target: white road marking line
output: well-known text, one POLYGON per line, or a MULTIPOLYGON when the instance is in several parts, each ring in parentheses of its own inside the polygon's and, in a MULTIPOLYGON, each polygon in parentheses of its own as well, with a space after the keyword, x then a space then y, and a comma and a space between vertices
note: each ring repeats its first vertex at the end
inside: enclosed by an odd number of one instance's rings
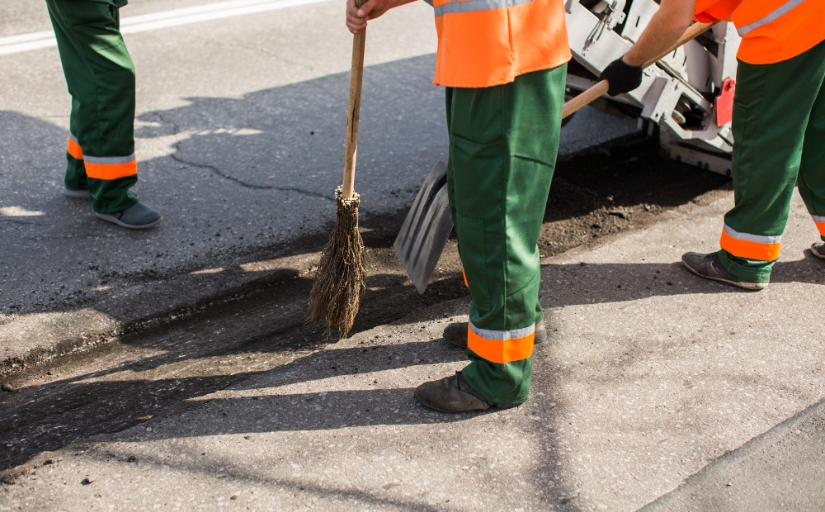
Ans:
POLYGON ((0 46, 0 55, 17 53, 51 47, 56 46, 56 41, 52 33, 51 39, 45 39, 6 46, 0 46))
MULTIPOLYGON (((136 33, 238 16, 328 1, 323 0, 233 0, 208 5, 172 10, 151 14, 128 17, 121 19, 121 32, 125 34, 136 33)), ((0 38, 0 55, 4 55, 29 51, 56 46, 56 42, 53 32, 49 31, 36 32, 0 38)))
POLYGON ((25 42, 52 37, 55 35, 52 31, 44 31, 42 32, 37 32, 6 37, 0 38, 0 46, 8 45, 25 42))

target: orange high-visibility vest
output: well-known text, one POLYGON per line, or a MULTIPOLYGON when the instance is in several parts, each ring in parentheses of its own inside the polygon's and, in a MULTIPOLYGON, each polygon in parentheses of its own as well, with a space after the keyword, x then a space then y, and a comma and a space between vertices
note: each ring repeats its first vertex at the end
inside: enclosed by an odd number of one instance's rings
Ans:
POLYGON ((518 76, 529 72, 553 68, 565 63, 571 58, 567 33, 563 0, 433 0, 438 41, 434 84, 451 87, 480 88, 510 83, 518 76))
POLYGON ((788 60, 814 47, 825 39, 825 0, 696 0, 696 19, 701 22, 709 22, 719 20, 732 21, 742 39, 737 57, 748 64, 769 64, 788 60))

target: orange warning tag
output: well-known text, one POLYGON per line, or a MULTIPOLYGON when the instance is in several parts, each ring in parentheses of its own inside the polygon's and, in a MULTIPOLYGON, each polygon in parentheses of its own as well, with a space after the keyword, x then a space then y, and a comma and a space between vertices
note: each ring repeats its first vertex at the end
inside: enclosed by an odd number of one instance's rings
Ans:
POLYGON ((716 123, 719 127, 731 122, 732 119, 736 80, 728 78, 723 81, 720 95, 716 97, 714 104, 715 109, 716 123))

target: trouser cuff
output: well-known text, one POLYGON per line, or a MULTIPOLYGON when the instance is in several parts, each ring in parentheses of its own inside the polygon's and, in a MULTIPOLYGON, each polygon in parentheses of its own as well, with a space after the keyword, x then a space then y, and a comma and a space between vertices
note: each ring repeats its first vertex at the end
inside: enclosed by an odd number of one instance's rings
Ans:
POLYGON ((88 184, 83 161, 75 158, 71 155, 67 153, 67 167, 64 179, 64 184, 69 188, 75 190, 88 190, 88 184))
POLYGON ((90 195, 92 199, 92 207, 95 212, 103 214, 110 214, 122 211, 134 205, 138 201, 137 197, 130 189, 137 181, 137 175, 111 180, 107 180, 88 178, 88 183, 90 195))
POLYGON ((737 277, 751 282, 762 283, 766 283, 770 281, 772 267, 776 260, 768 261, 754 260, 741 258, 731 254, 722 248, 717 254, 720 262, 727 271, 737 277))
POLYGON ((532 357, 524 360, 503 364, 492 363, 479 357, 470 350, 467 351, 472 362, 462 370, 461 374, 467 385, 479 396, 492 404, 520 404, 527 400, 530 388, 532 373, 532 357))

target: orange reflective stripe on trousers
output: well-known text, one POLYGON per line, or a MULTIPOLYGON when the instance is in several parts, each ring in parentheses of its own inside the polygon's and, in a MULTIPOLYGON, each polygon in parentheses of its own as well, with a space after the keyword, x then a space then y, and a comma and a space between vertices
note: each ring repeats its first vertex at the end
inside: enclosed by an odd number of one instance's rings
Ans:
POLYGON ((740 233, 725 225, 721 234, 720 243, 721 248, 733 255, 741 258, 765 261, 772 261, 778 259, 780 251, 780 245, 781 236, 769 236, 740 233))
POLYGON ((825 237, 825 216, 812 216, 814 222, 817 228, 820 235, 821 236, 825 237))
POLYGON ((503 364, 526 359, 532 356, 535 334, 535 323, 525 328, 506 331, 479 329, 470 322, 468 332, 468 348, 476 354, 486 360, 494 363, 503 364))
POLYGON ((83 155, 82 150, 75 137, 70 134, 68 138, 67 149, 67 153, 75 159, 78 160, 83 160, 83 155))
POLYGON ((137 166, 135 154, 123 157, 99 157, 85 156, 85 165, 87 176, 91 178, 106 180, 114 180, 120 178, 137 175, 137 166))

